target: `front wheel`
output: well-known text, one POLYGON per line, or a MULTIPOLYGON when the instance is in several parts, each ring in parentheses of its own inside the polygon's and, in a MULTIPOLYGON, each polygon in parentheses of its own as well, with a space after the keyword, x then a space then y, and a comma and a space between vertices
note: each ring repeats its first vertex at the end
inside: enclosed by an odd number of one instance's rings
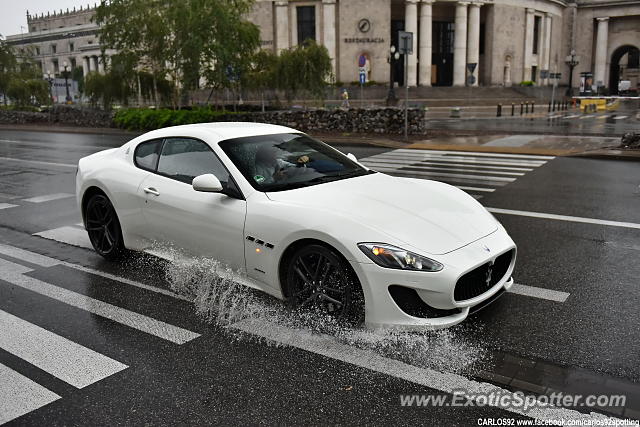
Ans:
POLYGON ((287 269, 286 280, 287 294, 290 305, 303 310, 310 309, 329 315, 339 320, 345 320, 359 322, 363 320, 364 310, 364 301, 361 286, 354 272, 345 260, 335 251, 327 247, 316 244, 311 244, 300 249, 294 253, 289 262, 287 269))
POLYGON ((92 245, 97 253, 108 260, 114 260, 120 258, 124 252, 124 247, 122 234, 120 224, 117 215, 113 206, 107 197, 101 194, 96 194, 91 197, 86 206, 85 213, 86 228, 92 245))

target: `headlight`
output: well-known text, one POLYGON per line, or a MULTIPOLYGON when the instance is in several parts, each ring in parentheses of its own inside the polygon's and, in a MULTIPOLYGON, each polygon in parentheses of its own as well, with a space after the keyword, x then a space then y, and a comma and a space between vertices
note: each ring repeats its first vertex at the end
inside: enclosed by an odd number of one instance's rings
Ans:
POLYGON ((436 261, 391 245, 372 243, 360 243, 358 246, 360 250, 376 264, 383 267, 388 268, 417 271, 437 272, 443 269, 443 265, 436 261))

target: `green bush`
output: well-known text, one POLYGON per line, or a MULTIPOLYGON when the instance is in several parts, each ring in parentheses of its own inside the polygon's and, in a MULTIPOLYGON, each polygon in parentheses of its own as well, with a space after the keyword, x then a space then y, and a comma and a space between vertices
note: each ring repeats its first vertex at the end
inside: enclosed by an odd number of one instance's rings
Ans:
POLYGON ((522 81, 520 84, 520 86, 535 86, 535 82, 528 80, 526 81, 522 81))
POLYGON ((151 109, 140 109, 132 108, 130 109, 121 109, 116 112, 114 116, 114 122, 118 127, 133 130, 151 130, 166 127, 187 124, 212 122, 217 120, 220 116, 234 114, 234 112, 213 110, 209 108, 200 108, 189 110, 151 109))

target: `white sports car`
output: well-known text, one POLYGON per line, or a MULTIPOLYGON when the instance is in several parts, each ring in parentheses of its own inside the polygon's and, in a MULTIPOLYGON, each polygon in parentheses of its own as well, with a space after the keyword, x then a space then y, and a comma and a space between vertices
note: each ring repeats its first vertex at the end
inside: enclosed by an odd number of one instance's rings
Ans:
POLYGON ((365 168, 351 154, 347 155, 292 128, 256 123, 209 123, 173 127, 152 131, 130 141, 121 147, 96 153, 80 160, 76 181, 77 201, 93 247, 103 258, 116 259, 128 249, 143 252, 159 242, 177 246, 197 256, 212 257, 240 272, 240 281, 297 306, 320 310, 340 318, 364 317, 367 326, 446 327, 461 322, 472 312, 490 303, 513 284, 512 274, 516 256, 516 246, 499 222, 472 197, 452 186, 434 181, 394 177, 365 168))

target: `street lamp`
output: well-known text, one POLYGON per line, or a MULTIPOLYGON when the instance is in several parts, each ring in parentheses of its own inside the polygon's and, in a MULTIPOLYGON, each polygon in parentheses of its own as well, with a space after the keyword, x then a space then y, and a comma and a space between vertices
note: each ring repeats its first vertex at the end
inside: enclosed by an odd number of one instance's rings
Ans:
POLYGON ((68 70, 68 64, 65 60, 65 62, 63 62, 64 71, 63 72, 63 76, 65 80, 66 97, 65 99, 67 104, 71 103, 72 99, 70 95, 68 83, 68 78, 70 73, 68 70))
POLYGON ((48 82, 49 86, 50 98, 53 105, 54 101, 54 100, 52 92, 52 88, 54 80, 54 78, 51 73, 50 70, 47 70, 43 75, 44 80, 48 82))
POLYGON ((566 62, 570 69, 569 76, 569 87, 566 94, 570 97, 572 97, 573 89, 572 85, 573 75, 573 71, 575 67, 579 64, 580 57, 576 55, 575 49, 572 49, 569 55, 565 58, 565 62, 566 62))
POLYGON ((396 51, 396 47, 394 45, 390 45, 389 53, 387 57, 387 61, 390 65, 390 77, 388 95, 386 101, 387 105, 393 105, 397 102, 397 98, 395 94, 394 85, 394 61, 397 61, 400 57, 400 53, 396 51))

